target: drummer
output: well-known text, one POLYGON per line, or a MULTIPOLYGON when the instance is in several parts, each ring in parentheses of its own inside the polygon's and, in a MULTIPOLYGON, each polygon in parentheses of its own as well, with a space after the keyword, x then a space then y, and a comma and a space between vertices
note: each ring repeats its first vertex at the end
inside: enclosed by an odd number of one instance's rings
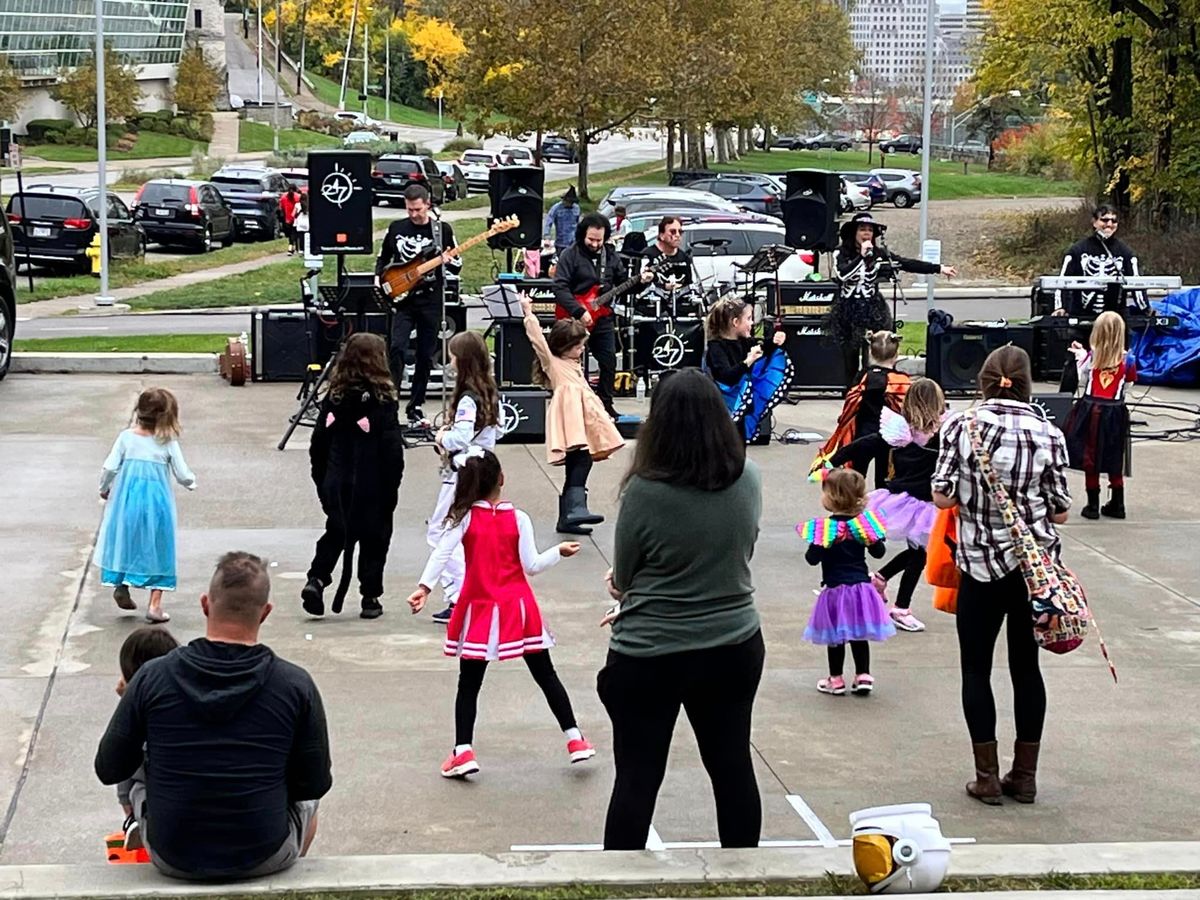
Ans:
POLYGON ((693 268, 690 254, 681 247, 683 231, 682 221, 678 216, 666 215, 659 220, 657 228, 657 239, 642 253, 648 264, 660 266, 652 283, 662 291, 673 294, 681 291, 693 284, 693 268))

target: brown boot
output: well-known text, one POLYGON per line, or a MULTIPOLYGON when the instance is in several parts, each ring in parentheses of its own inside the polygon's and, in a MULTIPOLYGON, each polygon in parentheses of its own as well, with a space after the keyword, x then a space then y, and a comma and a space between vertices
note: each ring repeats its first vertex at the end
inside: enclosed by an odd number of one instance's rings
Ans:
POLYGON ((1014 746, 1014 760, 1011 770, 1001 779, 1001 788, 1004 794, 1021 803, 1032 804, 1036 795, 1036 774, 1040 744, 1036 742, 1015 741, 1014 746))
POLYGON ((973 744, 976 779, 966 785, 966 790, 969 795, 988 805, 1000 805, 1002 801, 1002 789, 999 777, 998 745, 996 741, 973 744))

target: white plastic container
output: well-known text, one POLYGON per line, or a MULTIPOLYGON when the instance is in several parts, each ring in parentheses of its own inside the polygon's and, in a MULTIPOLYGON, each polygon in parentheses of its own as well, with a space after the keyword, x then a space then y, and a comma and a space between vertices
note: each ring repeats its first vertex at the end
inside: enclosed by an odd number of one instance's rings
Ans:
POLYGON ((942 834, 939 822, 932 815, 931 805, 924 803, 909 803, 863 809, 849 814, 856 870, 872 893, 923 893, 935 891, 941 884, 948 870, 951 845, 942 834))

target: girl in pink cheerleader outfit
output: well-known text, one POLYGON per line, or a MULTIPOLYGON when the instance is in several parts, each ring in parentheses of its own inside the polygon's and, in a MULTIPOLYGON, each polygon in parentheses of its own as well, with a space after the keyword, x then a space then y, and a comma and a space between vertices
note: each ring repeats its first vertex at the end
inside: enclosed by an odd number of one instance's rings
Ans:
POLYGON ((455 707, 455 747, 440 768, 444 778, 461 778, 481 770, 472 748, 478 696, 489 662, 522 657, 565 734, 571 763, 583 762, 595 755, 595 750, 578 729, 570 701, 551 661, 549 651, 554 644, 526 579, 579 552, 579 542, 563 542, 544 552, 538 552, 529 515, 500 500, 504 480, 499 460, 493 453, 475 445, 454 458, 458 480, 445 531, 423 572, 417 589, 408 599, 413 612, 418 614, 456 548, 463 546, 467 573, 448 625, 443 653, 459 659, 459 676, 455 707))

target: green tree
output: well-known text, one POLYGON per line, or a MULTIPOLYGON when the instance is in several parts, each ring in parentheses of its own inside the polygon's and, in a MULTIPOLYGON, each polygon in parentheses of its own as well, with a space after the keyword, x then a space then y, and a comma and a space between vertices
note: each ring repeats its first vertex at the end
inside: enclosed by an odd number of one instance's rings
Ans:
POLYGON ((9 62, 6 56, 0 54, 0 120, 15 121, 24 101, 19 75, 9 62))
MULTIPOLYGON (((85 63, 73 69, 65 68, 60 70, 59 81, 51 90, 52 96, 72 112, 84 128, 97 127, 97 72, 94 54, 85 63)), ((110 47, 105 47, 106 118, 111 121, 120 121, 137 113, 142 95, 135 69, 123 63, 121 57, 110 47)))
POLYGON ((207 58, 203 50, 198 43, 191 43, 183 50, 177 72, 176 81, 171 93, 173 101, 180 112, 190 115, 213 111, 220 92, 220 76, 218 70, 207 58))

